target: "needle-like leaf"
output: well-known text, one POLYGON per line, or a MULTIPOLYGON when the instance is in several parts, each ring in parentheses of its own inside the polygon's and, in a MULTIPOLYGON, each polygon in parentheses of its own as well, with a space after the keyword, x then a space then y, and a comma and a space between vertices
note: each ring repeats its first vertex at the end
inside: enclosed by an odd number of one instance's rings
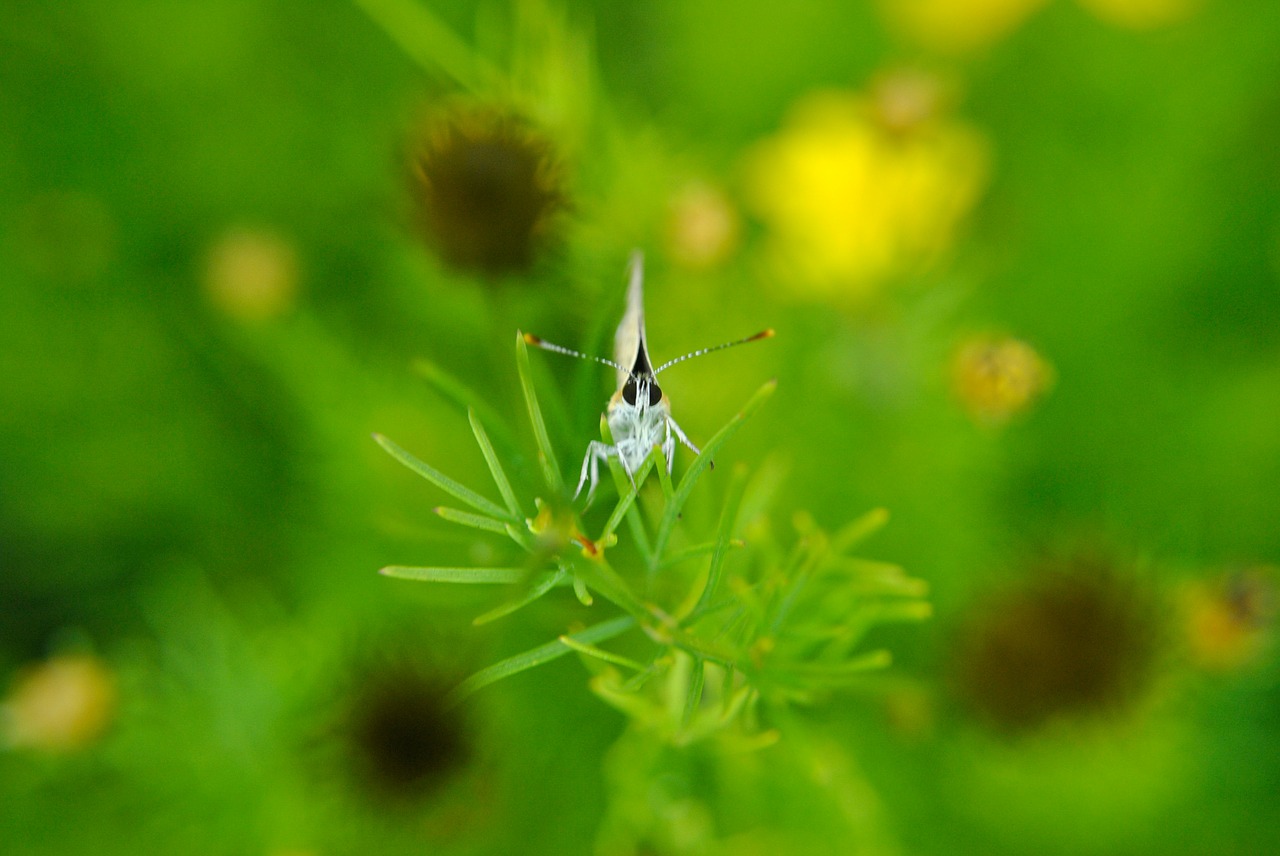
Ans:
POLYGON ((715 455, 725 443, 741 426, 776 390, 776 381, 772 380, 765 384, 750 398, 741 411, 737 414, 706 443, 701 452, 681 479, 672 498, 668 502, 655 539, 651 556, 651 566, 657 557, 662 555, 681 511, 699 478, 708 468, 715 455))
POLYGON ((517 365, 520 382, 539 452, 539 458, 548 487, 559 496, 565 494, 565 487, 556 456, 552 447, 532 379, 526 342, 523 334, 517 331, 517 365))
POLYGON ((517 518, 523 517, 523 513, 513 489, 497 456, 487 434, 474 409, 468 407, 468 418, 478 444, 489 468, 492 476, 511 514, 517 518))
POLYGON ((475 584, 506 584, 517 583, 528 577, 528 570, 517 568, 431 567, 389 566, 381 569, 379 573, 385 576, 402 579, 431 582, 475 584))
MULTIPOLYGON (((558 639, 533 649, 503 660, 476 673, 464 681, 450 693, 447 702, 450 706, 456 705, 479 690, 495 682, 559 658, 574 650, 558 639)), ((570 635, 571 640, 585 644, 593 644, 613 638, 632 628, 636 620, 628 614, 611 619, 570 635)))
POLYGON ((471 507, 492 517, 513 522, 520 522, 519 516, 514 516, 491 501, 471 490, 420 460, 381 434, 373 434, 375 441, 402 464, 435 485, 471 507))

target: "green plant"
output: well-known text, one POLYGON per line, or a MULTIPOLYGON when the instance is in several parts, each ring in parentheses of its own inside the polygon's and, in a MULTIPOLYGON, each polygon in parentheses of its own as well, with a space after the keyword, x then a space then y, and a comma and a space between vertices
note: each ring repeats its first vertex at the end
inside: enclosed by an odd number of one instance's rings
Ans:
POLYGON ((773 393, 776 382, 765 383, 706 445, 681 478, 673 483, 656 447, 634 479, 650 501, 637 503, 637 493, 616 460, 609 462, 619 498, 596 536, 588 537, 582 514, 565 501, 567 492, 532 380, 525 340, 517 336, 517 365, 547 496, 523 502, 489 436, 474 395, 437 371, 430 375, 453 401, 467 406, 470 424, 502 500, 497 503, 457 482, 378 434, 374 438, 396 459, 468 507, 436 509, 448 521, 510 539, 530 556, 526 567, 386 567, 380 572, 392 577, 438 583, 495 584, 515 587, 518 594, 475 619, 478 625, 504 617, 561 588, 572 588, 586 614, 609 612, 593 623, 482 669, 455 688, 450 698, 454 704, 496 681, 575 652, 596 670, 592 689, 614 706, 658 726, 672 741, 686 742, 740 721, 752 732, 758 703, 808 702, 890 662, 888 651, 861 649, 866 632, 879 623, 920 619, 929 615, 925 585, 893 565, 851 557, 850 550, 887 521, 884 510, 871 511, 832 533, 821 530, 806 514, 794 516, 795 541, 776 534, 768 513, 780 474, 767 466, 752 480, 743 466, 733 471, 712 533, 695 533, 681 515, 716 454, 773 393), (624 653, 601 646, 635 630, 641 638, 624 653), (614 551, 624 522, 634 551, 614 551), (658 495, 645 487, 650 470, 657 472, 658 495), (753 535, 745 542, 736 536, 749 527, 753 535), (621 552, 625 562, 616 567, 611 557, 621 552))

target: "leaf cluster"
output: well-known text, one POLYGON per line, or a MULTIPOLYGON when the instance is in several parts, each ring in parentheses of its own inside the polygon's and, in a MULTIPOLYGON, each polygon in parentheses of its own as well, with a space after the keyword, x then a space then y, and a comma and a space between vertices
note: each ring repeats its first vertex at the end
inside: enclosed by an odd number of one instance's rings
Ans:
MULTIPOLYGON (((883 622, 921 619, 928 615, 924 584, 893 565, 852 557, 849 551, 886 522, 886 513, 876 510, 829 534, 803 514, 794 519, 795 538, 776 535, 768 513, 775 477, 767 469, 752 480, 743 466, 732 473, 713 532, 695 533, 682 514, 717 453, 774 392, 775 382, 765 383, 709 441, 678 481, 671 480, 657 447, 630 481, 616 460, 609 461, 618 498, 598 532, 589 537, 582 510, 571 506, 532 378, 525 341, 517 335, 517 366, 546 496, 522 500, 485 426, 496 418, 471 392, 434 369, 427 375, 446 396, 467 408, 470 425, 502 501, 496 502, 450 478, 381 435, 374 437, 395 459, 457 500, 464 508, 440 507, 436 513, 450 522, 509 539, 528 556, 520 567, 385 567, 384 575, 425 582, 506 586, 515 593, 474 620, 480 625, 508 616, 561 589, 571 588, 589 620, 538 647, 508 657, 474 674, 454 689, 450 701, 455 704, 493 683, 574 652, 596 672, 592 688, 609 703, 662 729, 673 741, 688 741, 738 722, 752 727, 758 702, 808 702, 889 663, 888 651, 861 648, 867 631, 883 622), (633 550, 615 550, 623 524, 633 550), (603 647, 627 634, 636 637, 630 645, 603 647), (651 471, 657 473, 658 492, 645 488, 651 471), (638 491, 649 493, 646 503, 637 503, 638 491), (738 535, 748 527, 753 535, 745 541, 738 535)), ((496 425, 507 444, 510 432, 496 425)))

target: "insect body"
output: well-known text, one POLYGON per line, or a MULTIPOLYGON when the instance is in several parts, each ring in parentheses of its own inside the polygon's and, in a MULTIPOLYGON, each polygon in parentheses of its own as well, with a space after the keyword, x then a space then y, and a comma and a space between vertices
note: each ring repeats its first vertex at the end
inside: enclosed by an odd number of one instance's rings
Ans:
POLYGON ((593 495, 599 479, 599 464, 616 457, 636 489, 635 475, 654 447, 661 448, 670 474, 677 439, 695 453, 700 452, 671 416, 670 402, 657 382, 657 375, 670 366, 696 356, 773 336, 775 331, 768 329, 743 339, 691 352, 654 368, 649 358, 643 308, 643 256, 637 251, 631 258, 626 310, 615 337, 615 360, 609 360, 584 354, 543 340, 530 334, 525 335, 526 342, 544 349, 602 363, 616 368, 618 389, 608 402, 606 416, 614 444, 592 441, 584 458, 575 498, 589 479, 588 502, 593 495))

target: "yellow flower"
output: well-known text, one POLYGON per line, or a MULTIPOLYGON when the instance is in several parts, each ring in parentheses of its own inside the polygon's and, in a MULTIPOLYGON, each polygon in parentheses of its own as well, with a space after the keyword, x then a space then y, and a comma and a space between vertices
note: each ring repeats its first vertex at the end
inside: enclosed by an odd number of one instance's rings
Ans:
POLYGON ((57 752, 79 749, 95 741, 106 728, 114 712, 116 697, 114 680, 104 664, 95 657, 84 655, 58 656, 34 667, 19 677, 0 709, 0 724, 3 728, 3 742, 10 745, 57 752))
POLYGON ((1046 4, 1049 0, 880 0, 886 18, 909 38, 930 48, 949 53, 963 53, 978 50, 996 43, 1018 27, 1037 10, 1046 4))
POLYGON ((1275 568, 1261 567, 1233 573, 1209 582, 1198 582, 1187 587, 1183 594, 1185 625, 1189 655, 1196 665, 1209 671, 1222 672, 1237 670, 1257 661, 1272 643, 1277 612, 1277 572, 1275 568))
POLYGON ((970 338, 956 352, 952 366, 953 389, 962 404, 976 420, 990 424, 1000 424, 1025 411, 1052 385, 1053 371, 1047 362, 1028 344, 1015 338, 983 335, 970 338))
POLYGON ((236 228, 225 233, 211 246, 206 259, 203 281, 206 297, 217 309, 233 319, 244 322, 258 322, 281 316, 291 310, 296 303, 300 277, 297 253, 292 243, 272 232, 254 228, 236 228))
POLYGON ((673 260, 688 268, 698 270, 713 268, 724 262, 737 249, 741 229, 739 215, 723 191, 711 185, 695 181, 684 186, 670 199, 667 226, 667 248, 673 260))
POLYGON ((866 294, 887 277, 921 268, 950 247, 958 224, 974 205, 987 179, 987 145, 982 135, 968 125, 931 114, 922 115, 903 126, 898 109, 886 110, 883 102, 872 97, 839 91, 815 93, 797 105, 782 131, 758 144, 748 157, 747 202, 768 228, 773 257, 783 274, 814 291, 866 294))

